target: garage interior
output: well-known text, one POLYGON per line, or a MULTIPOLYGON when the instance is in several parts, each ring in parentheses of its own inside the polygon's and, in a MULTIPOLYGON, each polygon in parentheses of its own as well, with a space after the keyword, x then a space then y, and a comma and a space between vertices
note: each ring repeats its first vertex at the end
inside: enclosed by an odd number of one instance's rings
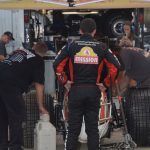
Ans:
MULTIPOLYGON (((24 47, 30 49, 33 45, 33 43, 40 40, 45 41, 49 48, 49 50, 45 58, 45 105, 48 110, 50 114, 51 122, 56 128, 57 132, 63 135, 64 133, 64 123, 62 120, 62 114, 60 114, 62 108, 63 102, 63 87, 57 83, 53 69, 52 64, 58 51, 63 47, 66 43, 79 38, 79 25, 82 19, 88 17, 92 18, 96 21, 97 25, 97 30, 96 39, 99 41, 105 42, 113 51, 117 51, 115 44, 117 37, 121 36, 123 31, 122 27, 125 20, 130 20, 131 22, 134 18, 134 30, 136 31, 136 35, 140 38, 141 47, 148 51, 150 50, 150 24, 149 20, 150 14, 150 1, 146 0, 105 0, 86 4, 85 2, 89 2, 90 1, 65 1, 65 6, 61 0, 57 4, 55 0, 51 2, 50 1, 40 2, 40 0, 0 0, 0 21, 1 19, 0 35, 7 30, 13 32, 14 37, 18 43, 18 45, 23 44, 24 47), (84 3, 80 5, 80 2, 84 3)), ((36 103, 35 92, 33 88, 31 87, 28 94, 25 94, 24 96, 26 103, 27 115, 29 119, 25 121, 24 138, 25 148, 33 149, 34 145, 34 128, 37 121, 39 117, 38 109, 36 103)), ((141 137, 137 140, 142 141, 140 146, 149 146, 147 141, 143 141, 141 135, 141 137)))

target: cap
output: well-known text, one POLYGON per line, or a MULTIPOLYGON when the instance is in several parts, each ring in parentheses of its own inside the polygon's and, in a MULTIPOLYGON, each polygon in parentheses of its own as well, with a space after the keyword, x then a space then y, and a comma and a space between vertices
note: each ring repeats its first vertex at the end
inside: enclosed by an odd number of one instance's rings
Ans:
POLYGON ((14 40, 13 35, 10 31, 7 31, 6 33, 5 31, 3 35, 8 35, 6 36, 10 37, 11 40, 14 40))

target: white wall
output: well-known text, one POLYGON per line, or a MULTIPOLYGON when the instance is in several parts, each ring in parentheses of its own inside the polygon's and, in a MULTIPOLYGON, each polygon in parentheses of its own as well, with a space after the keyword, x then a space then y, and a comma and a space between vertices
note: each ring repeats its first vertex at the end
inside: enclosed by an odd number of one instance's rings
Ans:
POLYGON ((6 31, 10 31, 12 32, 14 37, 16 41, 20 41, 24 42, 24 10, 0 10, 0 35, 1 35, 6 31))

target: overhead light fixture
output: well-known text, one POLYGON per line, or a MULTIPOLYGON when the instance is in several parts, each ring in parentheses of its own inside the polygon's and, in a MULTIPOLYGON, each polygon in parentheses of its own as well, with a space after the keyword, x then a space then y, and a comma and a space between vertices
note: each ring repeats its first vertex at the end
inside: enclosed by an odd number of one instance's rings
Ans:
POLYGON ((68 6, 67 2, 65 1, 67 0, 35 0, 33 1, 39 2, 48 3, 61 5, 66 6, 68 6))
POLYGON ((56 4, 65 6, 69 6, 70 7, 83 5, 88 4, 100 2, 108 1, 110 0, 33 0, 37 2, 42 2, 56 4))
POLYGON ((66 12, 62 12, 62 14, 67 15, 81 14, 98 14, 100 12, 96 11, 83 11, 85 12, 81 11, 82 12, 78 11, 80 12, 74 11, 64 11, 66 12))

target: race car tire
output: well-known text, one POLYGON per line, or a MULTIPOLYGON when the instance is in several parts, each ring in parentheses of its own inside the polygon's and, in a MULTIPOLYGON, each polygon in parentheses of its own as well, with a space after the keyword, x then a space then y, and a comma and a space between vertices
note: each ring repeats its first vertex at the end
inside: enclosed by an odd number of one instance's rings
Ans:
POLYGON ((117 14, 116 13, 109 15, 109 16, 106 21, 106 26, 104 26, 108 28, 106 28, 106 32, 108 36, 108 37, 113 38, 115 38, 121 36, 123 33, 123 25, 125 20, 128 20, 126 17, 121 14, 117 14))
POLYGON ((133 139, 139 147, 140 146, 150 146, 150 109, 150 88, 143 88, 137 89, 139 88, 133 88, 128 90, 126 98, 126 105, 125 107, 126 111, 127 125, 129 132, 133 139))

